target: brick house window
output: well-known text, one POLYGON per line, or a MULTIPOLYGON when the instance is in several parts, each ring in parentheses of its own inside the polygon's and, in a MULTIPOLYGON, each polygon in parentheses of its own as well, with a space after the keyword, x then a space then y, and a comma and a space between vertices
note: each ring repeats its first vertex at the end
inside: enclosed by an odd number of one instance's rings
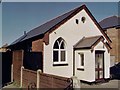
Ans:
POLYGON ((58 38, 55 42, 53 48, 53 64, 61 64, 66 63, 66 51, 65 42, 62 38, 58 38))

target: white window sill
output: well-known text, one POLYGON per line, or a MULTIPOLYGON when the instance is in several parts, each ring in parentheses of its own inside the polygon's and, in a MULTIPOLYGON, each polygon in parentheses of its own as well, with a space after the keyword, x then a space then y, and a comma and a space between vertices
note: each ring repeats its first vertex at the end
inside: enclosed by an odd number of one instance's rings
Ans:
POLYGON ((84 67, 80 66, 82 67, 77 67, 77 71, 78 70, 84 71, 84 67))
POLYGON ((84 66, 80 66, 77 68, 83 68, 84 70, 84 66))
POLYGON ((68 66, 68 63, 64 62, 58 63, 60 62, 55 62, 57 63, 53 63, 53 66, 68 66))

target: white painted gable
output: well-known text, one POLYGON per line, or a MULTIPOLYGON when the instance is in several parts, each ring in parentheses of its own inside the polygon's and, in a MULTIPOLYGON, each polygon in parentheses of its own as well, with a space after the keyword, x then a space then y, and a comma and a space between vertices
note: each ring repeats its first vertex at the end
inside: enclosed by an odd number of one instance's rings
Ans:
POLYGON ((66 41, 68 42, 72 40, 72 45, 73 45, 78 41, 84 37, 94 36, 101 35, 103 34, 100 32, 100 31, 89 16, 84 9, 81 11, 73 17, 67 21, 67 22, 62 25, 52 33, 51 32, 50 36, 53 40, 53 41, 57 39, 59 37, 63 37, 65 40, 66 41), (81 18, 84 16, 86 19, 85 23, 84 24, 81 20, 81 18), (77 19, 79 20, 79 24, 76 24, 75 20, 77 19))

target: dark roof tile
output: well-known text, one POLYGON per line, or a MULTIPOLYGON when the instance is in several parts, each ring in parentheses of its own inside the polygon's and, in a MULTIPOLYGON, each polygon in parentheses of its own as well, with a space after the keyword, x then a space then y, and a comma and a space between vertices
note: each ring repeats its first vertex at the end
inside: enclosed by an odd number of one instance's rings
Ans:
POLYGON ((99 22, 100 26, 105 29, 107 28, 116 27, 120 25, 120 17, 116 16, 113 16, 106 18, 99 22))
POLYGON ((102 36, 94 36, 92 37, 83 37, 79 42, 78 40, 78 44, 77 42, 75 46, 74 44, 74 48, 77 49, 87 48, 91 48, 93 44, 94 46, 95 42, 99 40, 102 36))

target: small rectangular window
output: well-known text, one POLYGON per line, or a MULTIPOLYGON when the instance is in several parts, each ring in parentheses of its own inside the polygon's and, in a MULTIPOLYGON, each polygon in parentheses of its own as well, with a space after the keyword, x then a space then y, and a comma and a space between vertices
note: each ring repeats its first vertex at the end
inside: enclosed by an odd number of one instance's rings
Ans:
POLYGON ((81 66, 84 66, 84 54, 80 54, 81 60, 81 66))
POLYGON ((84 54, 82 53, 78 53, 79 55, 79 67, 83 67, 84 65, 84 54))

